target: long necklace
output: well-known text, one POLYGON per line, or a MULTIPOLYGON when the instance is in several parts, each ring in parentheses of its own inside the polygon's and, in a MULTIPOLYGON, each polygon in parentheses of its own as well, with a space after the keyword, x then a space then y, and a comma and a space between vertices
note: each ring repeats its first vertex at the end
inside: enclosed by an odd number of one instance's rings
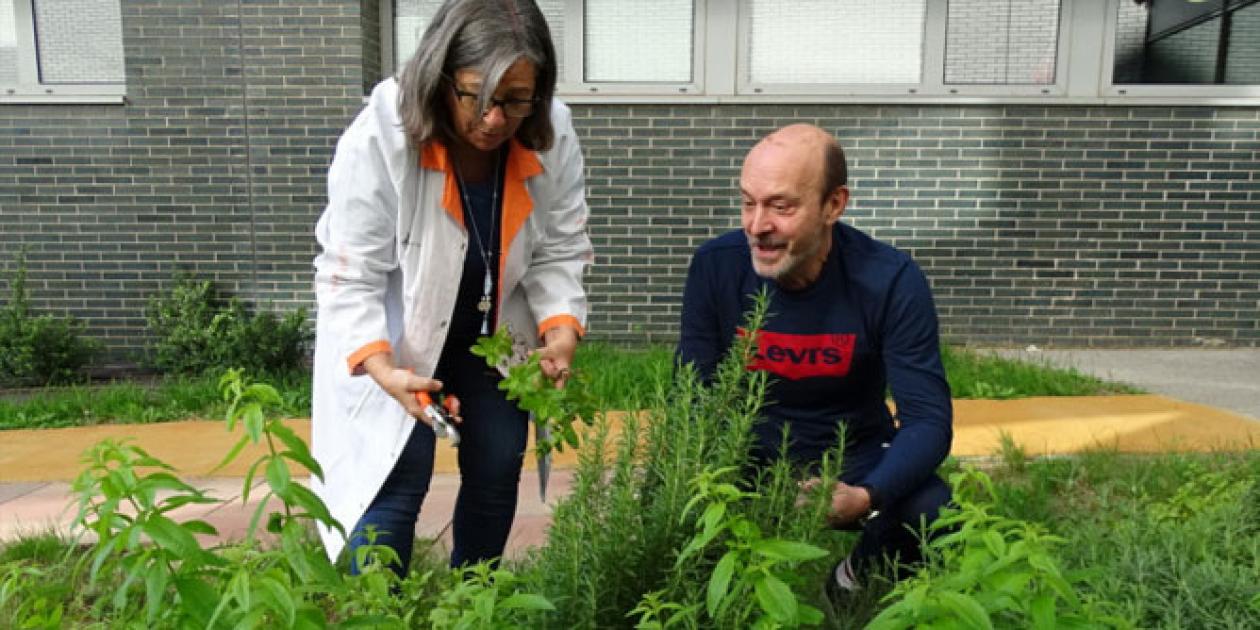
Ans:
POLYGON ((492 182, 492 203, 490 209, 490 220, 489 243, 484 242, 480 234, 464 181, 457 166, 454 170, 464 204, 465 214, 472 229, 480 254, 485 266, 485 272, 483 284, 483 292, 476 309, 483 314, 483 318, 480 335, 489 335, 489 320, 492 303, 493 279, 491 262, 494 257, 494 245, 493 240, 496 233, 496 222, 498 211, 499 181, 501 160, 496 152, 494 176, 492 182))

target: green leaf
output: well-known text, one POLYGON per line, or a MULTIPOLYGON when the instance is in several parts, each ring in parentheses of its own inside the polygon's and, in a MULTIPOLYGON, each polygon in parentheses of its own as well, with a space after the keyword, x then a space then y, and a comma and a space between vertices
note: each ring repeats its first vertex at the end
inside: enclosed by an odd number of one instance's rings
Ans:
POLYGON ((179 603, 185 615, 195 621, 198 627, 207 627, 219 600, 218 593, 204 581, 195 577, 177 577, 172 580, 179 597, 179 603))
POLYGON ((181 523, 181 526, 187 531, 194 534, 217 535, 217 530, 213 525, 203 520, 195 519, 181 523))
POLYGON ((265 422, 265 416, 261 407, 257 403, 252 403, 244 407, 242 414, 242 418, 246 431, 252 442, 256 444, 261 441, 263 429, 265 422))
POLYGON ((1003 557, 1006 552, 1006 543, 1000 532, 993 530, 984 531, 983 538, 984 544, 994 557, 999 558, 1003 557))
POLYGON ((540 595, 528 593, 516 593, 499 602, 499 607, 506 609, 535 610, 555 610, 555 606, 546 598, 540 595))
MULTIPOLYGON (((212 474, 220 470, 236 458, 243 449, 250 441, 248 436, 242 435, 224 457, 209 473, 212 474)), ((229 431, 232 429, 229 425, 229 431)))
POLYGON ((264 577, 258 581, 260 598, 270 602, 272 609, 282 614, 286 626, 292 627, 296 618, 296 605, 291 594, 290 587, 273 577, 264 577))
POLYGON ((727 552, 719 561, 712 572, 707 588, 706 609, 709 616, 714 619, 719 606, 726 596, 735 567, 736 552, 732 550, 727 552))
POLYGON ((290 473, 286 464, 283 458, 276 456, 271 456, 269 459, 266 469, 266 479, 273 490, 279 495, 284 496, 289 488, 290 482, 290 473))
POLYGON ((186 562, 191 561, 200 561, 204 552, 191 533, 170 519, 153 513, 141 525, 145 534, 161 547, 169 550, 186 562))
POLYGON ((796 561, 806 561, 824 557, 828 555, 828 551, 805 543, 772 538, 753 541, 751 547, 754 552, 766 557, 777 560, 796 561))
POLYGON ((478 618, 483 622, 490 622, 493 618, 495 601, 494 600, 494 591, 482 591, 475 596, 473 603, 475 612, 478 618))
POLYGON ((709 532, 714 530, 719 527, 722 519, 726 515, 727 504, 723 503, 711 503, 705 510, 700 520, 703 523, 704 531, 709 532))
POLYGON ((145 574, 146 597, 145 605, 146 611, 146 620, 151 627, 162 609, 167 602, 165 595, 169 574, 166 570, 151 568, 145 574))
POLYGON ((281 454, 307 469, 318 478, 322 480, 323 476, 322 468, 310 453, 308 445, 291 429, 279 421, 270 423, 270 432, 278 438, 290 449, 281 454))
POLYGON ((942 591, 938 593, 942 605, 952 613, 968 628, 993 630, 992 623, 987 612, 975 599, 966 594, 950 591, 942 591))
POLYGON ((1053 595, 1049 594, 1043 594, 1034 598, 1031 603, 1029 611, 1033 624, 1033 628, 1037 630, 1052 630, 1057 627, 1055 615, 1055 599, 1053 595))
POLYGON ((766 573, 754 578, 754 588, 760 608, 776 621, 785 625, 795 621, 797 614, 797 599, 788 586, 774 575, 766 573))

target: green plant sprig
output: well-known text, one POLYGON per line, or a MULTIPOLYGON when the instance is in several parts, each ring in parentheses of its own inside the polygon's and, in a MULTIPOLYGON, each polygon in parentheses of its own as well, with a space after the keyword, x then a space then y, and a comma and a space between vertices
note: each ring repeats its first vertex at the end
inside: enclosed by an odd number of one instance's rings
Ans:
MULTIPOLYGON (((543 373, 539 353, 532 353, 521 362, 507 367, 507 375, 498 385, 519 408, 530 413, 538 428, 535 449, 540 458, 554 451, 563 451, 566 446, 574 448, 579 447, 579 435, 573 423, 579 420, 588 426, 593 425, 599 404, 591 394, 583 373, 573 371, 563 387, 559 387, 543 373)), ((513 343, 509 328, 501 325, 493 335, 480 337, 471 349, 472 354, 483 358, 492 369, 504 366, 513 355, 513 343)))
POLYGON ((703 512, 695 522, 698 531, 678 556, 675 566, 681 566, 721 536, 725 550, 710 574, 706 592, 705 612, 715 622, 736 603, 749 601, 748 594, 752 594, 762 616, 754 622, 754 627, 795 627, 820 624, 824 618, 821 611, 801 601, 789 584, 794 566, 799 563, 826 557, 828 550, 806 543, 765 536, 756 522, 732 509, 736 503, 761 499, 759 493, 744 491, 737 487, 733 479, 738 473, 736 466, 705 470, 691 482, 695 493, 683 511, 680 522, 685 522, 693 509, 703 504, 703 512))

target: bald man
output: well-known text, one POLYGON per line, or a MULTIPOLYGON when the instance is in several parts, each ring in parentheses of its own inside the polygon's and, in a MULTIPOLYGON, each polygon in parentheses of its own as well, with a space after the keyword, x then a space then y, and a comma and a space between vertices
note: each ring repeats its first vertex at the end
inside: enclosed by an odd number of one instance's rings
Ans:
POLYGON ((762 422, 756 425, 755 456, 762 465, 777 455, 783 429, 789 429, 789 458, 805 466, 818 462, 845 429, 844 470, 832 490, 831 525, 863 531, 853 552, 836 566, 834 586, 851 590, 885 557, 912 564, 922 558, 916 533, 922 522, 931 522, 951 496, 948 487, 934 472, 948 454, 952 436, 952 403, 939 352, 937 317, 927 280, 910 256, 839 221, 850 198, 844 152, 832 135, 812 125, 791 125, 764 137, 746 156, 740 178, 742 228, 702 244, 693 257, 685 286, 678 357, 709 378, 732 343, 753 296, 765 288, 770 296, 769 316, 758 335, 759 351, 751 369, 768 371, 770 380, 762 422), (884 399, 889 387, 897 407, 895 419, 884 399))

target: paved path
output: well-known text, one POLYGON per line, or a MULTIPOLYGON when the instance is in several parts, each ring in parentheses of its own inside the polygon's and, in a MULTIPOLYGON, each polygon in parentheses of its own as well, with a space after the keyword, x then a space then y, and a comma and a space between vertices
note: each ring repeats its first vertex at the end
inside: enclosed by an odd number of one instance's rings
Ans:
POLYGON ((1070 367, 1104 379, 1131 384, 1149 392, 1222 408, 1260 420, 1260 348, 1254 349, 1184 350, 995 350, 1000 355, 1027 361, 1045 361, 1053 365, 1070 367))
MULTIPOLYGON (((1132 396, 1031 398, 1005 401, 955 400, 954 456, 979 457, 995 453, 1004 433, 1034 455, 1076 452, 1100 447, 1137 452, 1255 448, 1260 446, 1260 422, 1223 410, 1155 395, 1132 396)), ((67 531, 74 513, 68 506, 69 482, 81 468, 80 457, 86 448, 104 438, 130 438, 154 456, 178 467, 180 476, 226 501, 239 497, 245 467, 262 452, 246 448, 234 465, 215 472, 215 466, 234 441, 222 422, 192 421, 145 425, 115 425, 68 429, 0 431, 0 541, 51 529, 67 531)), ((568 492, 575 458, 571 451, 558 456, 551 478, 548 503, 540 502, 533 458, 528 456, 522 476, 518 514, 509 542, 508 556, 517 556, 544 541, 554 502, 568 492)), ((436 456, 434 481, 421 513, 418 534, 441 539, 450 548, 446 531, 458 485, 453 448, 441 445, 436 456)), ((243 534, 255 504, 241 506, 238 500, 226 504, 182 507, 174 518, 202 518, 217 526, 221 539, 237 539, 243 534)), ((309 438, 309 423, 301 419, 288 422, 303 438, 309 438)))

